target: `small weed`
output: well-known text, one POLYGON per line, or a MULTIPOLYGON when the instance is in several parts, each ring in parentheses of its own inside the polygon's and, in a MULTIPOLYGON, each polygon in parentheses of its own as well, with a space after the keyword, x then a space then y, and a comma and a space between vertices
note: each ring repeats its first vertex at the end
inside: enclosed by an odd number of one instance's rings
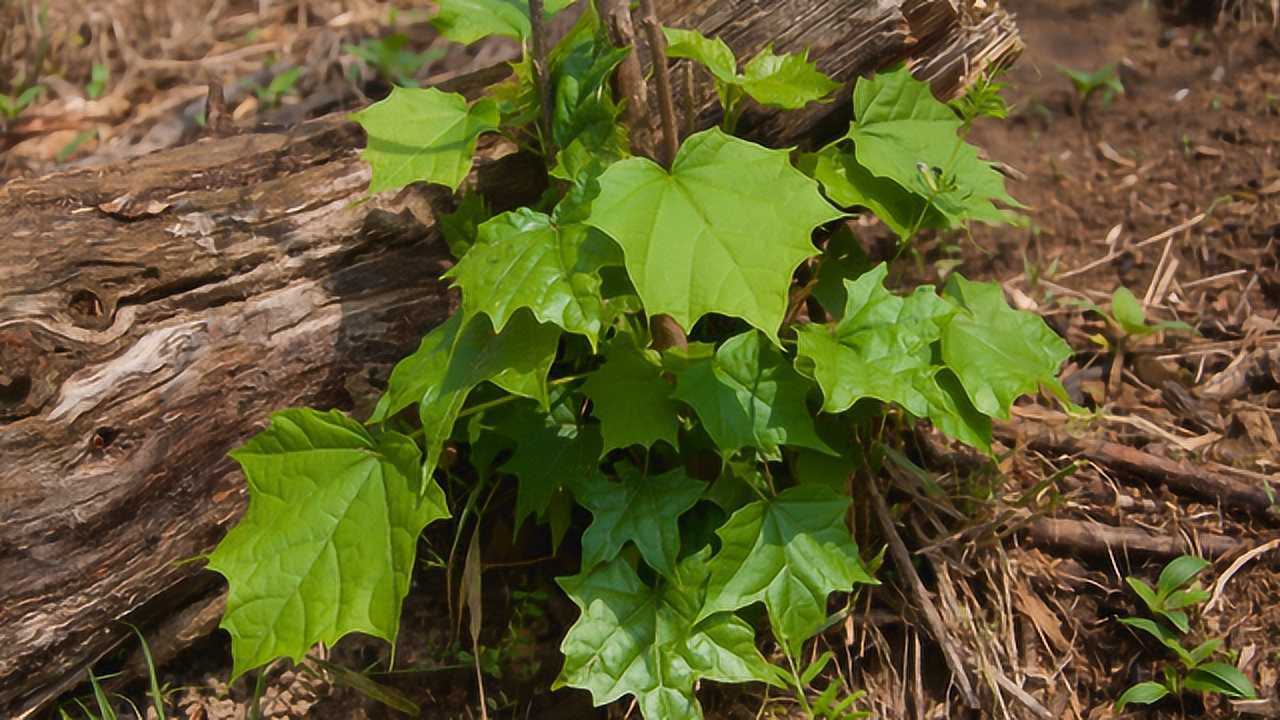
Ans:
POLYGON ((282 99, 291 93, 300 78, 301 72, 300 67, 293 67, 275 76, 267 86, 255 85, 254 91, 263 107, 273 107, 279 104, 282 99))
POLYGON ((91 78, 85 89, 86 97, 91 100, 97 100, 102 96, 106 89, 110 74, 109 68, 105 65, 98 63, 94 63, 91 72, 91 78))
MULTIPOLYGON (((437 48, 431 48, 418 53, 408 48, 409 38, 402 33, 394 33, 380 39, 367 38, 358 44, 344 44, 343 51, 359 60, 368 68, 373 70, 376 76, 391 84, 407 87, 418 87, 416 76, 423 67, 442 57, 445 51, 437 48)), ((363 80, 362 73, 359 66, 353 64, 352 69, 353 80, 363 80)))
POLYGON ((44 93, 44 87, 40 85, 35 85, 15 95, 0 94, 0 113, 6 120, 12 120, 19 116, 23 111, 37 100, 44 93))
POLYGON ((1116 96, 1125 94, 1125 90, 1115 64, 1111 64, 1092 72, 1088 72, 1059 66, 1059 71, 1070 80, 1076 95, 1076 109, 1082 123, 1088 126, 1090 122, 1089 110, 1091 101, 1095 96, 1100 97, 1103 108, 1110 105, 1116 96))
POLYGON ((1117 712, 1129 704, 1153 704, 1167 697, 1178 697, 1186 690, 1219 694, 1236 700, 1257 697, 1253 685, 1238 669, 1228 663, 1210 660, 1221 647, 1223 639, 1211 638, 1190 649, 1185 646, 1177 634, 1189 632, 1190 622, 1186 610, 1208 601, 1210 596, 1194 578, 1210 564, 1199 557, 1183 555, 1170 562, 1162 571, 1154 589, 1137 577, 1129 576, 1125 580, 1143 602, 1150 614, 1158 618, 1126 617, 1119 620, 1122 624, 1142 631, 1155 638, 1176 656, 1182 667, 1167 664, 1161 669, 1163 680, 1139 682, 1126 690, 1116 702, 1117 712), (1176 633, 1158 620, 1163 620, 1176 629, 1176 633))

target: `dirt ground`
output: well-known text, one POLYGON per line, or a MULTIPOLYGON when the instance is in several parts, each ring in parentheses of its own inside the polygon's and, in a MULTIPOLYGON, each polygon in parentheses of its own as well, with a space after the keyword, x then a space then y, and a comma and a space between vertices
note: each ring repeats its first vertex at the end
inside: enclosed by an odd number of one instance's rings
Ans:
MULTIPOLYGON (((1140 610, 1124 579, 1131 574, 1153 583, 1165 561, 1187 547, 1216 561, 1206 574, 1213 601, 1192 623, 1192 639, 1224 638, 1230 661, 1252 679, 1262 700, 1237 706, 1196 696, 1129 713, 1131 717, 1280 717, 1280 515, 1224 492, 1221 487, 1259 489, 1280 469, 1280 43, 1268 3, 1237 3, 1226 19, 1192 2, 1174 9, 1153 0, 1004 0, 1017 17, 1028 48, 1007 76, 1010 119, 979 122, 971 138, 1008 171, 1010 192, 1026 205, 1027 228, 974 228, 971 235, 929 237, 898 281, 936 281, 950 272, 1003 283, 1013 303, 1042 313, 1077 351, 1063 377, 1076 402, 1100 413, 1086 428, 1045 404, 1028 404, 997 432, 1006 449, 995 468, 947 445, 921 428, 910 444, 918 471, 899 471, 890 499, 960 654, 996 717, 1112 718, 1114 701, 1130 684, 1155 677, 1167 654, 1116 621, 1140 610), (1101 340, 1107 324, 1081 300, 1106 307, 1116 287, 1130 288, 1154 320, 1180 320, 1197 333, 1163 332, 1118 346, 1101 340), (1114 63, 1125 93, 1082 102, 1062 68, 1092 71, 1114 63), (1178 460, 1187 475, 1183 483, 1149 458, 1178 460)), ((255 73, 291 57, 308 67, 297 101, 267 102, 247 84, 228 98, 238 116, 277 124, 361 102, 370 85, 353 89, 342 44, 387 31, 388 5, 350 2, 340 23, 315 0, 311 14, 231 3, 221 16, 244 40, 233 45, 178 9, 168 10, 168 38, 131 48, 103 43, 49 48, 69 68, 60 86, 7 126, 0 143, 0 178, 46 172, 60 165, 119 160, 191 138, 205 87, 188 61, 216 53, 226 73, 255 73), (169 58, 137 64, 97 101, 76 96, 94 61, 120 68, 140 56, 169 58)), ((481 717, 474 669, 448 620, 439 566, 427 562, 408 601, 394 671, 386 672, 388 649, 380 644, 350 638, 328 652, 328 663, 367 672, 378 688, 319 664, 269 669, 260 704, 263 717, 362 718, 404 717, 386 705, 412 700, 428 718, 481 717)), ((557 643, 577 613, 551 581, 573 567, 539 559, 538 541, 522 537, 485 576, 485 685, 491 718, 602 718, 581 691, 547 691, 559 668, 557 643)), ((963 707, 934 639, 924 631, 911 594, 890 576, 883 587, 863 596, 845 626, 824 637, 846 682, 869 693, 862 707, 883 718, 986 717, 963 707)), ((229 644, 219 633, 159 669, 181 718, 217 720, 248 717, 254 689, 248 679, 228 687, 229 644)), ((495 44, 466 52, 435 41, 408 8, 398 19, 416 50, 441 49, 422 75, 433 80, 492 63, 511 48, 495 44)), ((701 696, 711 718, 788 717, 789 707, 748 692, 707 687, 701 696)), ((888 253, 884 230, 865 223, 858 232, 872 252, 888 253)), ((91 14, 83 34, 105 33, 111 18, 91 14)), ((142 686, 123 688, 140 700, 142 686)))

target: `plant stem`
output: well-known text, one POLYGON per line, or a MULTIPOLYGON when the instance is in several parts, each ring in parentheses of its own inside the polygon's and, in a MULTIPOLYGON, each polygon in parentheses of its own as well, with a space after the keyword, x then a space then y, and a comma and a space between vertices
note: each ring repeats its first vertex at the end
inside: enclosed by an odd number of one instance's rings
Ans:
MULTIPOLYGON (((465 409, 458 414, 457 419, 467 417, 491 408, 500 406, 522 398, 520 396, 508 394, 490 401, 484 402, 465 409)), ((588 377, 586 373, 582 374, 566 376, 549 381, 549 385, 558 385, 568 383, 588 377)))
POLYGON ((639 0, 642 14, 641 22, 644 27, 654 65, 654 75, 656 83, 663 132, 658 151, 658 162, 669 170, 677 152, 679 143, 679 128, 676 118, 670 76, 666 54, 666 41, 654 7, 653 0, 639 0))
POLYGON ((539 100, 544 152, 548 160, 554 156, 552 128, 552 100, 551 89, 547 75, 545 42, 546 36, 544 0, 529 0, 531 30, 530 44, 532 56, 531 60, 535 86, 539 100))
POLYGON ((796 696, 808 717, 813 718, 813 711, 807 700, 804 683, 802 681, 790 648, 783 642, 783 651, 793 678, 795 685, 796 696))
POLYGON ((631 149, 638 155, 656 159, 656 151, 654 147, 652 134, 645 116, 649 108, 646 82, 638 53, 634 26, 628 0, 598 0, 600 14, 604 19, 611 40, 615 46, 631 50, 620 63, 614 77, 614 87, 617 94, 624 99, 624 120, 631 132, 631 149))

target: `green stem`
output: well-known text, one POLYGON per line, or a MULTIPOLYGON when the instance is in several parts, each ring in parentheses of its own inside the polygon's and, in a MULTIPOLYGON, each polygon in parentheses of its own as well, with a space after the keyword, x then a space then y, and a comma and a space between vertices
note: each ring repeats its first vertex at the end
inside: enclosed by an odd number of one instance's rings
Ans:
POLYGON ((796 696, 804 710, 805 714, 810 718, 814 717, 812 708, 808 702, 807 697, 805 692, 806 688, 802 681, 791 651, 784 640, 782 644, 785 658, 786 658, 795 686, 796 696))
MULTIPOLYGON (((465 409, 458 414, 457 418, 461 419, 498 406, 504 405, 508 403, 522 398, 522 396, 508 394, 490 401, 484 402, 465 409)), ((549 384, 553 386, 564 384, 585 378, 587 373, 571 375, 551 380, 549 384)))

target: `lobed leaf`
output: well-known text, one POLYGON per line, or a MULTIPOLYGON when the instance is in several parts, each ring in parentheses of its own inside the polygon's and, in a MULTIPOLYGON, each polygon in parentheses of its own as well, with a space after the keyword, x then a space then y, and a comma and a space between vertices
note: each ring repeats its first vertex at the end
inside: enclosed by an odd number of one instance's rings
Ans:
POLYGON ((444 277, 453 279, 453 286, 461 289, 463 313, 468 316, 483 313, 490 317, 496 331, 501 332, 518 309, 527 308, 539 322, 554 324, 569 332, 586 336, 594 347, 601 331, 604 312, 599 271, 603 266, 619 262, 616 246, 605 236, 584 225, 555 223, 548 215, 523 208, 496 216, 478 227, 478 241, 444 277))
POLYGON ((275 413, 268 428, 231 454, 246 474, 251 499, 245 515, 209 556, 208 567, 226 577, 230 589, 222 625, 231 635, 234 664, 231 679, 282 656, 298 662, 316 642, 332 643, 350 632, 362 632, 394 642, 399 625, 401 604, 409 588, 419 534, 431 521, 450 516, 442 491, 432 478, 421 473, 419 448, 408 438, 394 433, 372 433, 343 413, 296 409, 275 413))
POLYGON ((600 419, 604 440, 603 451, 638 445, 648 447, 661 439, 676 449, 678 427, 677 404, 672 398, 674 388, 663 379, 659 358, 655 352, 637 347, 631 335, 620 335, 611 342, 606 353, 606 361, 599 370, 591 374, 581 390, 592 400, 592 413, 600 419))
POLYGON ((976 409, 989 416, 1007 419, 1013 402, 1023 394, 1033 393, 1043 386, 1068 403, 1066 392, 1056 377, 1060 366, 1071 354, 1070 347, 1035 314, 1009 308, 999 284, 971 282, 958 274, 952 274, 944 292, 962 310, 947 325, 942 334, 942 355, 945 362, 956 374, 976 409))
MULTIPOLYGON (((518 40, 526 40, 531 34, 529 7, 527 0, 436 0, 440 10, 431 22, 438 32, 455 42, 469 44, 489 36, 509 37, 518 40)), ((546 0, 544 10, 548 17, 572 5, 574 0, 546 0)))
POLYGON ((721 611, 735 610, 759 601, 765 604, 775 635, 793 649, 819 631, 827 619, 826 598, 830 592, 851 590, 856 583, 878 584, 865 568, 844 519, 850 504, 849 498, 819 484, 791 487, 769 501, 756 501, 735 512, 718 532, 722 547, 709 564, 711 575, 705 604, 698 616, 703 619, 721 611))
POLYGON ((785 314, 792 275, 799 264, 818 252, 809 238, 816 227, 841 216, 818 193, 816 183, 791 167, 786 151, 770 150, 712 129, 694 135, 684 142, 669 172, 646 158, 633 158, 614 163, 600 178, 600 193, 592 205, 588 223, 610 235, 622 246, 627 270, 649 315, 668 314, 687 330, 702 316, 712 312, 741 318, 775 338, 785 314))
POLYGON ((410 405, 418 405, 425 439, 426 459, 423 471, 428 478, 434 472, 444 445, 471 390, 482 382, 491 381, 511 393, 540 401, 545 406, 548 402, 546 379, 557 349, 560 332, 554 326, 538 323, 527 310, 515 314, 501 333, 495 333, 488 318, 484 316, 467 319, 459 312, 425 336, 418 350, 398 363, 392 371, 387 388, 370 417, 370 422, 382 422, 410 405))
POLYGON ((598 474, 586 478, 573 486, 574 495, 580 504, 592 513, 594 520, 582 536, 582 570, 587 571, 616 557, 627 542, 633 542, 647 564, 663 577, 674 578, 676 562, 680 549, 679 517, 693 507, 705 490, 707 484, 690 478, 681 468, 651 478, 627 463, 618 466, 619 482, 612 481, 598 474))
POLYGON ((510 458, 502 467, 502 471, 515 476, 518 482, 514 517, 517 530, 530 514, 541 520, 546 519, 558 494, 596 475, 602 450, 599 426, 582 424, 572 411, 560 403, 551 413, 543 412, 529 403, 521 403, 495 427, 495 432, 514 441, 515 445, 510 458))
POLYGON ((624 558, 617 558, 582 574, 557 580, 582 613, 560 645, 566 661, 554 687, 571 686, 589 691, 597 707, 631 694, 636 700, 642 716, 651 720, 671 718, 703 718, 702 709, 693 692, 699 680, 735 683, 758 681, 777 684, 775 672, 756 649, 753 628, 732 613, 717 613, 700 618, 707 569, 705 552, 691 556, 680 563, 675 581, 661 581, 654 589, 644 584, 624 558))
POLYGON ((777 459, 782 445, 805 447, 831 454, 835 453, 817 434, 805 401, 812 386, 793 369, 778 349, 763 340, 759 332, 749 331, 727 340, 712 356, 690 359, 687 365, 678 371, 675 397, 691 406, 696 412, 708 434, 726 456, 746 447, 756 448, 765 457, 777 459))
POLYGON ((421 89, 395 86, 388 97, 353 114, 352 119, 363 127, 369 139, 362 155, 372 169, 369 193, 399 188, 414 182, 423 181, 444 185, 455 191, 470 171, 479 134, 497 129, 499 122, 498 107, 492 100, 483 99, 468 107, 466 99, 460 94, 443 92, 435 88, 421 89))
MULTIPOLYGON (((949 107, 935 98, 928 84, 917 80, 902 66, 860 81, 855 86, 853 101, 855 118, 846 137, 853 142, 857 164, 876 177, 889 179, 916 196, 923 199, 946 220, 946 227, 956 227, 971 219, 997 225, 1011 222, 1015 217, 996 206, 997 202, 1010 207, 1020 206, 1005 190, 1003 178, 990 164, 978 158, 976 149, 958 137, 963 123, 949 107)), ((891 213, 897 227, 902 227, 905 214, 891 213)), ((863 195, 873 194, 875 187, 862 184, 870 190, 863 195)))

